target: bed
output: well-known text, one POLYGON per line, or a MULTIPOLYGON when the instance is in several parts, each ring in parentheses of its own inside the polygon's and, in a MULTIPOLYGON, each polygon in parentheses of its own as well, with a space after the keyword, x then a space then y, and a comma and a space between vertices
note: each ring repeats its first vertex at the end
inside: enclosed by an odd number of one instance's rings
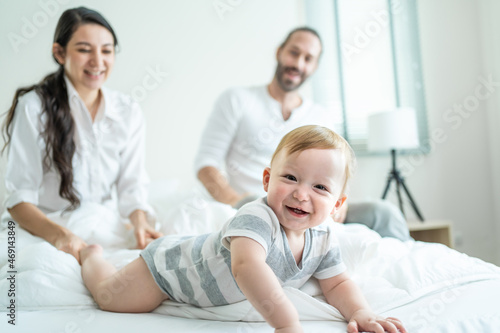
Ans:
MULTIPOLYGON (((500 299, 500 268, 496 266, 458 252, 443 245, 411 241, 403 242, 390 238, 383 238, 361 225, 334 225, 343 252, 343 258, 353 279, 360 285, 374 311, 382 315, 397 317, 403 321, 409 332, 495 332, 500 326, 500 312, 497 299, 500 299)), ((0 233, 0 305, 3 313, 0 325, 0 332, 134 332, 146 329, 179 332, 269 332, 273 331, 247 301, 222 307, 203 309, 166 300, 155 312, 144 314, 120 314, 101 311, 96 306, 81 279, 80 267, 72 256, 56 250, 47 243, 16 227, 15 286, 15 297, 10 297, 12 275, 7 256, 7 229, 0 233), (13 299, 15 303, 15 326, 9 323, 10 305, 13 299)), ((232 208, 209 200, 205 192, 196 186, 183 192, 175 181, 158 182, 151 187, 151 201, 158 214, 158 228, 165 233, 191 234, 208 232, 217 228, 235 212, 232 208)), ((133 246, 132 231, 126 229, 111 207, 95 205, 84 205, 70 215, 53 214, 52 218, 65 225, 91 243, 96 242, 105 246, 105 256, 119 268, 138 256, 139 250, 124 249, 133 246)), ((284 290, 297 307, 305 332, 346 332, 346 324, 336 309, 325 303, 316 281, 311 280, 299 290, 289 289, 284 290)))

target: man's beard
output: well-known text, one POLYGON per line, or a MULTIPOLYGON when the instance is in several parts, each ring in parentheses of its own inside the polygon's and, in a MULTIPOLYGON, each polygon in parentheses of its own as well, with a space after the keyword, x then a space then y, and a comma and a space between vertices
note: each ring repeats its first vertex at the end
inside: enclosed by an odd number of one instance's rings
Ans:
POLYGON ((286 92, 290 92, 296 90, 304 83, 307 78, 304 73, 299 71, 296 67, 284 67, 279 61, 275 72, 275 76, 279 85, 282 90, 286 92), (298 73, 300 77, 300 82, 296 83, 288 79, 284 78, 286 71, 294 71, 298 73))

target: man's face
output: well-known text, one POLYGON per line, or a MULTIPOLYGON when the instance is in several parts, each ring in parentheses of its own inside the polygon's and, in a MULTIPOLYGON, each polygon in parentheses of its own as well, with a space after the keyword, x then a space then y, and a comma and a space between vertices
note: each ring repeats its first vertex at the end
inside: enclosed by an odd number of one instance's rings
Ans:
POLYGON ((277 66, 275 76, 280 87, 283 91, 288 92, 298 89, 307 78, 316 70, 321 50, 321 44, 318 38, 312 33, 305 31, 298 31, 293 34, 285 45, 277 50, 277 66))

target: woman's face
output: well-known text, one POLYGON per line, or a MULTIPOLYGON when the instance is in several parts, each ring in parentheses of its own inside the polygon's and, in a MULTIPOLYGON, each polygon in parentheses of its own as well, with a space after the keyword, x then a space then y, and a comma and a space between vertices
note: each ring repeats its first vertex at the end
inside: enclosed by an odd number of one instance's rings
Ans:
POLYGON ((54 53, 59 63, 63 65, 66 74, 80 95, 88 93, 100 89, 102 85, 107 79, 113 67, 115 58, 114 39, 110 31, 98 24, 83 24, 74 32, 65 49, 58 44, 54 44, 54 53))

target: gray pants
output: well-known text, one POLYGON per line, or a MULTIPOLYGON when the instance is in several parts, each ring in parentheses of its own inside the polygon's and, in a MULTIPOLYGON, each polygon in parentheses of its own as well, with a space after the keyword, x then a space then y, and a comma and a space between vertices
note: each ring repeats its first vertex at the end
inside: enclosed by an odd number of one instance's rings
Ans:
POLYGON ((378 233, 383 237, 393 237, 405 241, 411 239, 405 219, 398 207, 387 201, 383 200, 378 200, 376 201, 353 203, 349 203, 345 223, 357 223, 365 225, 378 233))

